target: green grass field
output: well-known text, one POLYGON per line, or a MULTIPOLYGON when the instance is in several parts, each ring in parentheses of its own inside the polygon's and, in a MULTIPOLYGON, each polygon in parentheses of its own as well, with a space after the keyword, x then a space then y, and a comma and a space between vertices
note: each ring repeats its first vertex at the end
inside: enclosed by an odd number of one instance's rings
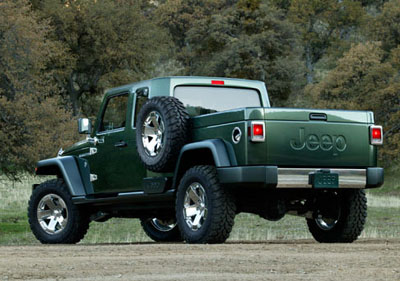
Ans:
MULTIPOLYGON (((31 176, 25 176, 21 182, 12 182, 4 178, 0 178, 0 245, 23 245, 39 243, 32 234, 28 225, 26 212, 32 184, 47 180, 43 178, 35 178, 31 176)), ((379 189, 368 191, 368 217, 366 227, 360 238, 398 238, 400 234, 400 175, 394 173, 390 174, 385 179, 385 186, 379 189)), ((235 220, 235 225, 229 240, 250 240, 254 241, 271 240, 304 239, 311 238, 306 226, 304 218, 288 216, 277 222, 269 222, 255 215, 247 214, 239 214, 235 220)), ((104 223, 92 222, 85 239, 80 242, 86 244, 101 243, 118 243, 147 242, 151 241, 142 230, 138 219, 112 219, 104 223)))

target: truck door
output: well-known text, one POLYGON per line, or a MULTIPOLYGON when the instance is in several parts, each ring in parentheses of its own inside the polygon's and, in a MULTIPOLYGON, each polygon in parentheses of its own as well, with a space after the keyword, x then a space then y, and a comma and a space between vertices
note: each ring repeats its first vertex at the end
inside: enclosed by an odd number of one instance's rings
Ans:
POLYGON ((134 112, 136 94, 132 93, 124 93, 110 96, 106 102, 94 136, 99 140, 96 145, 97 153, 90 157, 89 162, 92 174, 97 175, 97 180, 93 181, 94 193, 110 193, 136 191, 143 190, 142 185, 142 179, 145 177, 146 171, 140 161, 136 148, 136 130, 133 126, 132 116, 134 112))

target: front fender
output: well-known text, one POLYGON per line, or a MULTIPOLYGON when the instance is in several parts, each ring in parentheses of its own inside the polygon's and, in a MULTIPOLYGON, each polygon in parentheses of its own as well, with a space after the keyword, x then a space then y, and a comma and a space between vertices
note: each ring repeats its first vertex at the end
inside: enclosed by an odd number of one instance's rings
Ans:
POLYGON ((86 159, 79 158, 74 156, 65 156, 43 160, 37 163, 36 175, 56 175, 59 177, 63 178, 70 192, 71 196, 84 196, 90 193, 93 193, 93 187, 90 181, 90 168, 88 163, 86 159))

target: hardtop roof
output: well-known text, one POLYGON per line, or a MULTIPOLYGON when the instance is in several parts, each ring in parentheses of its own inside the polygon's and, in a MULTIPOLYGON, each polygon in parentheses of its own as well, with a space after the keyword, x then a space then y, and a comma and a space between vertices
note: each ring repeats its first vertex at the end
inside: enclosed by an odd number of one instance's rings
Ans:
POLYGON ((256 87, 264 86, 265 85, 263 81, 243 79, 239 78, 216 77, 200 76, 167 76, 165 77, 159 77, 151 79, 135 82, 113 88, 108 89, 104 92, 107 96, 110 95, 123 92, 130 92, 136 89, 143 87, 157 86, 157 84, 169 84, 167 85, 176 84, 180 84, 211 85, 211 80, 222 80, 227 84, 224 86, 236 86, 234 85, 241 86, 246 85, 256 87))

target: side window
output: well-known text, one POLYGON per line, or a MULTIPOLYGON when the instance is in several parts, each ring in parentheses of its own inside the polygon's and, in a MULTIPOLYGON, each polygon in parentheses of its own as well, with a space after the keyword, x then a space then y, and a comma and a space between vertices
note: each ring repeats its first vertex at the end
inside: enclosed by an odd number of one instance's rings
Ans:
POLYGON ((103 114, 99 130, 100 132, 123 128, 125 127, 126 114, 128 98, 128 94, 121 95, 110 98, 107 102, 106 108, 103 114))
POLYGON ((133 126, 136 127, 136 123, 138 114, 141 108, 148 99, 148 88, 141 88, 143 89, 138 89, 136 92, 135 112, 134 118, 134 122, 133 126))

